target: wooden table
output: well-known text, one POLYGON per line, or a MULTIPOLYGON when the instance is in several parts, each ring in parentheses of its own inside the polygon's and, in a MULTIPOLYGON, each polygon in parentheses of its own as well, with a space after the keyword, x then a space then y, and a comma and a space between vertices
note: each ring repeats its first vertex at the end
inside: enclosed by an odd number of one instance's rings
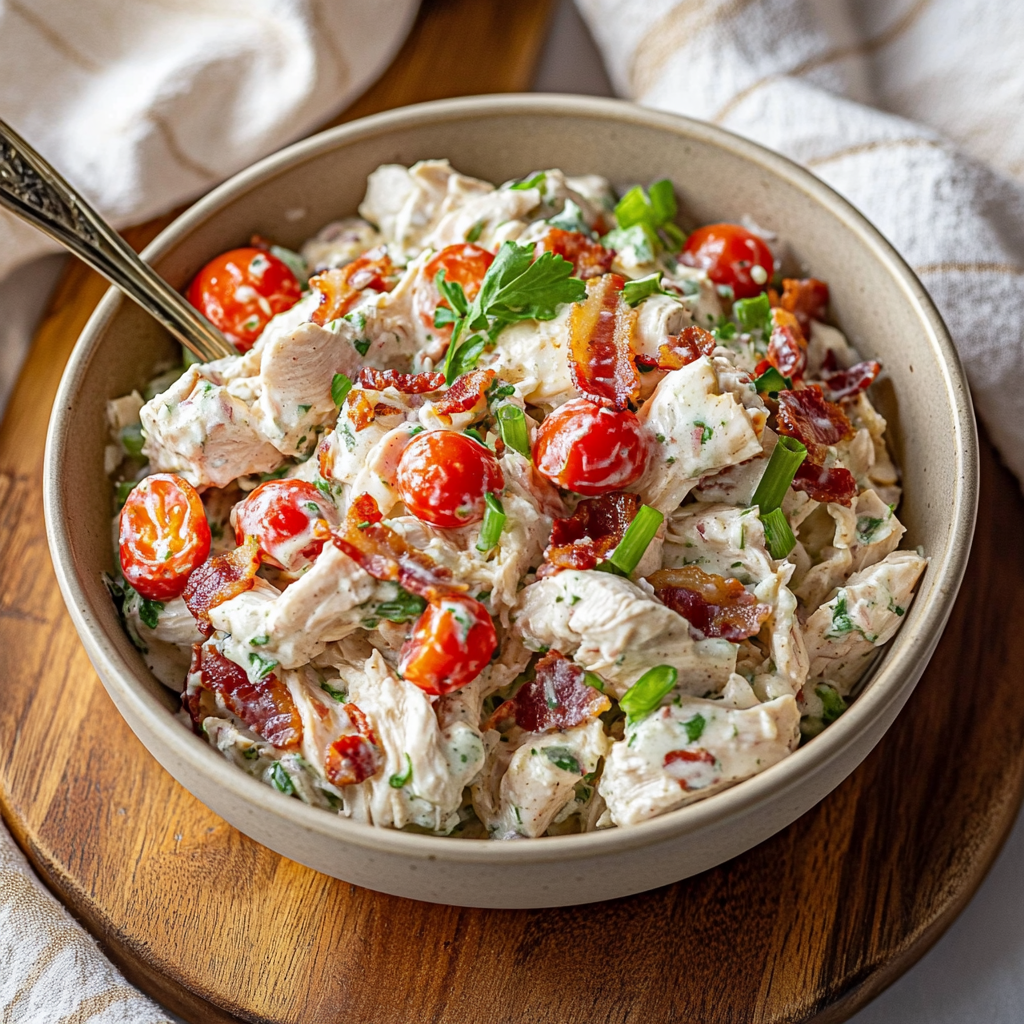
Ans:
MULTIPOLYGON (((825 801, 763 846, 694 879, 635 897, 581 908, 523 912, 483 911, 433 906, 372 893, 315 873, 260 847, 216 817, 158 768, 118 715, 89 665, 64 608, 48 561, 41 512, 41 464, 46 423, 62 366, 106 284, 73 263, 52 299, 0 431, 0 546, 8 576, 0 601, 0 639, 7 669, 0 690, 0 811, 41 876, 136 984, 191 1021, 522 1024, 826 1022, 843 1020, 910 966, 946 928, 977 888, 1013 822, 1024 782, 1024 689, 1015 670, 1024 660, 1024 552, 1022 502, 1016 484, 984 444, 979 532, 962 593, 933 663, 892 730, 865 763, 825 801)), ((549 14, 547 0, 492 5, 481 0, 440 0, 425 5, 412 36, 386 76, 344 116, 348 118, 420 99, 527 88, 549 14)), ((131 242, 141 247, 166 221, 130 231, 131 242)))

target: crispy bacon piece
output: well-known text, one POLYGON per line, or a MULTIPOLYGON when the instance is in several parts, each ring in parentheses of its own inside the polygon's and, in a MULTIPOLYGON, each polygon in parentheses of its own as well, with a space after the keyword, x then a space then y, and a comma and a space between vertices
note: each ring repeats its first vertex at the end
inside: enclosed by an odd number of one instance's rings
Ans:
POLYGON ((596 403, 624 410, 630 401, 639 395, 639 376, 636 368, 633 345, 637 312, 621 300, 624 279, 617 274, 607 274, 588 282, 586 300, 574 306, 569 319, 569 364, 573 383, 583 396, 596 403))
POLYGON ((467 585, 453 582, 449 571, 409 545, 402 537, 384 523, 375 500, 367 493, 354 500, 339 531, 330 531, 329 535, 336 547, 351 558, 370 575, 379 580, 399 582, 406 590, 433 602, 468 589, 467 585))
POLYGON ((809 332, 811 320, 825 321, 829 299, 828 285, 821 281, 813 278, 805 279, 784 279, 781 299, 774 303, 795 316, 805 337, 809 332))
POLYGON ((851 424, 841 407, 825 399, 820 387, 815 385, 797 390, 783 390, 778 393, 778 432, 795 438, 803 443, 808 449, 808 461, 821 466, 826 453, 820 449, 838 443, 853 436, 854 432, 851 424))
POLYGON ((791 487, 806 493, 813 499, 820 502, 833 502, 849 507, 857 491, 856 480, 848 470, 840 466, 825 467, 812 462, 808 459, 798 468, 791 487))
POLYGON ((368 427, 379 417, 385 417, 405 414, 401 408, 382 402, 371 402, 365 390, 353 388, 346 397, 344 405, 347 416, 358 432, 368 427))
POLYGON ((311 317, 312 322, 322 326, 332 320, 344 315, 356 304, 363 290, 370 289, 380 292, 390 291, 394 287, 393 276, 396 270, 384 249, 374 249, 341 268, 333 268, 311 278, 309 284, 321 294, 321 302, 311 317))
MULTIPOLYGON (((212 644, 194 644, 190 673, 197 675, 203 687, 221 696, 226 707, 248 727, 279 749, 296 749, 301 742, 303 733, 301 717, 286 685, 273 672, 252 683, 243 669, 218 651, 212 644)), ((185 704, 194 720, 198 711, 198 702, 185 704)))
POLYGON ((316 449, 316 456, 321 477, 325 480, 332 480, 335 460, 335 451, 333 443, 334 433, 330 432, 322 437, 316 449))
POLYGON ((865 361, 856 364, 848 369, 832 373, 823 374, 822 390, 826 398, 833 403, 851 398, 870 387, 881 371, 882 367, 878 361, 865 361))
POLYGON ((793 313, 781 308, 773 308, 771 312, 772 326, 767 352, 767 361, 784 376, 792 379, 801 377, 806 369, 807 359, 806 355, 807 343, 797 318, 793 313))
POLYGON ((587 279, 600 276, 609 272, 615 255, 615 251, 607 249, 580 232, 567 231, 559 228, 549 228, 545 234, 536 245, 535 258, 540 256, 544 251, 551 251, 573 263, 575 276, 582 279, 587 279))
POLYGON ((434 411, 440 416, 449 418, 456 414, 475 412, 483 412, 486 405, 486 393, 496 375, 494 370, 486 369, 484 370, 473 370, 459 376, 442 396, 433 403, 434 411))
POLYGON ((355 704, 350 702, 343 705, 343 709, 356 729, 358 733, 364 737, 372 744, 378 745, 378 741, 375 733, 365 713, 355 704))
POLYGON ((520 728, 530 732, 546 732, 573 727, 599 715, 611 707, 609 697, 585 683, 586 675, 583 669, 553 649, 537 663, 535 677, 522 685, 513 697, 499 706, 484 727, 493 728, 502 721, 512 717, 520 728))
POLYGON ((405 394, 422 394, 440 390, 444 386, 445 378, 443 373, 427 372, 415 374, 398 372, 393 370, 382 370, 370 367, 362 367, 359 376, 359 385, 364 388, 380 391, 389 386, 405 394))
POLYGON ((327 779, 334 785, 340 787, 362 783, 376 774, 380 769, 383 759, 379 748, 363 736, 356 734, 345 734, 329 745, 325 754, 324 769, 327 779))
POLYGON ((693 325, 686 328, 678 335, 668 337, 665 343, 660 346, 658 356, 655 360, 648 356, 636 355, 636 362, 644 365, 663 370, 678 369, 695 361, 702 356, 710 356, 718 344, 713 335, 700 327, 693 325))
POLYGON ((556 518, 553 524, 550 541, 545 553, 546 562, 539 575, 550 575, 562 569, 591 570, 618 545, 630 523, 635 517, 640 506, 640 496, 630 493, 617 493, 581 500, 572 517, 556 518))
POLYGON ((210 609, 252 588, 260 564, 258 543, 256 537, 249 537, 244 544, 223 555, 214 555, 192 572, 182 596, 189 610, 196 620, 199 629, 207 638, 214 632, 209 615, 210 609))
POLYGON ((723 638, 735 643, 757 634, 770 612, 769 605, 759 604, 753 594, 749 593, 738 580, 707 573, 694 564, 680 568, 659 570, 647 578, 659 600, 689 622, 694 639, 723 638))

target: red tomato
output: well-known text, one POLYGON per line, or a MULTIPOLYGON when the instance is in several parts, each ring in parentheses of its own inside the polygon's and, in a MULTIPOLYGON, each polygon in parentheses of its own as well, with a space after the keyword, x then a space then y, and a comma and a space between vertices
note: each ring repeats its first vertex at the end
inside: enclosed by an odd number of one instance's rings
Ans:
POLYGON ((155 474, 146 478, 131 491, 119 517, 119 557, 125 579, 144 598, 155 601, 169 601, 181 595, 192 571, 205 561, 210 551, 211 536, 203 505, 198 493, 187 481, 173 474, 155 474))
POLYGON ((564 404, 545 418, 538 431, 533 450, 534 463, 539 472, 560 487, 585 495, 594 496, 623 489, 638 480, 646 468, 648 448, 640 423, 632 411, 616 411, 581 398, 564 404))
POLYGON ((422 521, 438 527, 458 527, 481 521, 485 512, 485 496, 488 492, 501 490, 504 486, 503 472, 495 456, 488 448, 466 435, 448 430, 435 430, 418 435, 406 446, 399 463, 396 478, 398 490, 408 510, 422 521))
POLYGON ((434 328, 434 315, 437 305, 449 306, 448 302, 442 299, 434 283, 435 277, 440 270, 445 270, 445 281, 461 284, 468 300, 472 301, 479 292, 484 277, 495 256, 487 250, 473 244, 461 243, 446 247, 430 259, 423 269, 422 276, 415 289, 413 299, 415 309, 425 326, 438 330, 444 334, 451 334, 451 325, 438 329, 434 328))
POLYGON ((287 265, 272 254, 260 249, 246 247, 225 252, 210 262, 195 276, 187 291, 187 299, 242 352, 251 348, 271 318, 293 306, 301 296, 302 286, 287 265))
POLYGON ((698 228, 688 237, 680 258, 684 264, 706 270, 708 276, 715 284, 731 286, 736 299, 753 297, 764 290, 773 273, 773 258, 770 250, 761 238, 740 226, 732 224, 714 224, 698 228), (759 282, 750 275, 755 264, 765 271, 764 279, 759 282))
POLYGON ((294 573, 310 564, 322 550, 325 541, 316 539, 313 534, 314 524, 321 519, 337 526, 337 513, 313 484, 300 480, 269 480, 256 487, 232 512, 237 544, 244 544, 246 537, 256 537, 264 562, 294 573))
POLYGON ((442 695, 472 682, 487 665, 497 645, 497 636, 490 615, 481 603, 465 595, 454 595, 430 604, 417 621, 412 634, 401 649, 399 671, 403 678, 430 694, 442 695))

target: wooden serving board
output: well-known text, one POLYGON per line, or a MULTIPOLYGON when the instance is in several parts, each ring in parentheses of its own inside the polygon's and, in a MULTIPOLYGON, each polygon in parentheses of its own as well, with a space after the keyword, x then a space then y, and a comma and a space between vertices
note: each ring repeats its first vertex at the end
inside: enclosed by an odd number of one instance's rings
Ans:
MULTIPOLYGON (((258 846, 208 811, 158 766, 122 721, 92 670, 64 608, 46 551, 41 504, 41 467, 46 422, 61 370, 84 321, 106 287, 95 275, 70 266, 36 340, 0 433, 0 550, 7 578, 0 599, 0 644, 6 669, 0 688, 0 810, 39 873, 133 982, 190 1021, 341 1022, 348 1024, 592 1024, 623 1021, 734 1024, 844 1020, 914 963, 962 909, 984 876, 1014 820, 1024 785, 1024 692, 1017 667, 1024 662, 1024 506, 1015 482, 983 444, 980 526, 971 563, 949 627, 923 680, 893 728, 864 764, 819 806, 759 848, 699 877, 635 897, 586 907, 522 912, 469 910, 422 904, 363 890, 311 871, 258 846)), ((494 5, 471 0, 428 3, 396 66, 349 115, 439 95, 526 87, 544 27, 548 0, 494 5)), ((162 224, 134 231, 132 242, 142 246, 162 224)))

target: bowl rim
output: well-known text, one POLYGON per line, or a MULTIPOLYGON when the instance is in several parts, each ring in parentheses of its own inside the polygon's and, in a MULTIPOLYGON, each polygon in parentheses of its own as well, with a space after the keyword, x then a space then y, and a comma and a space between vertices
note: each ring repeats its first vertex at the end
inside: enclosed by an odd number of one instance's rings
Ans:
POLYGON ((543 838, 543 842, 480 842, 374 827, 291 799, 231 765, 207 743, 184 728, 159 700, 137 685, 136 675, 89 610, 89 597, 76 575, 68 538, 59 471, 67 433, 70 404, 105 328, 124 301, 116 288, 110 288, 86 324, 67 363, 51 414, 44 458, 44 509, 47 537, 57 579, 75 626, 101 679, 146 727, 172 749, 176 758, 252 809, 269 811, 301 832, 314 832, 350 845, 406 858, 495 865, 537 863, 600 857, 661 843, 750 814, 764 800, 796 794, 810 774, 849 753, 863 730, 910 694, 939 640, 966 568, 975 524, 979 469, 978 440, 971 399, 959 356, 936 307, 917 276, 880 232, 844 198, 807 170, 782 155, 717 126, 620 100, 553 94, 500 94, 433 101, 390 110, 331 128, 274 153, 228 179, 175 219, 141 254, 150 263, 177 244, 229 202, 302 163, 345 144, 424 124, 509 115, 553 116, 639 124, 716 146, 783 179, 830 212, 863 243, 896 281, 917 313, 941 370, 954 418, 957 482, 952 496, 953 524, 943 564, 930 563, 933 598, 913 632, 899 631, 895 648, 883 652, 869 685, 838 721, 809 743, 759 774, 702 800, 632 826, 543 838))

